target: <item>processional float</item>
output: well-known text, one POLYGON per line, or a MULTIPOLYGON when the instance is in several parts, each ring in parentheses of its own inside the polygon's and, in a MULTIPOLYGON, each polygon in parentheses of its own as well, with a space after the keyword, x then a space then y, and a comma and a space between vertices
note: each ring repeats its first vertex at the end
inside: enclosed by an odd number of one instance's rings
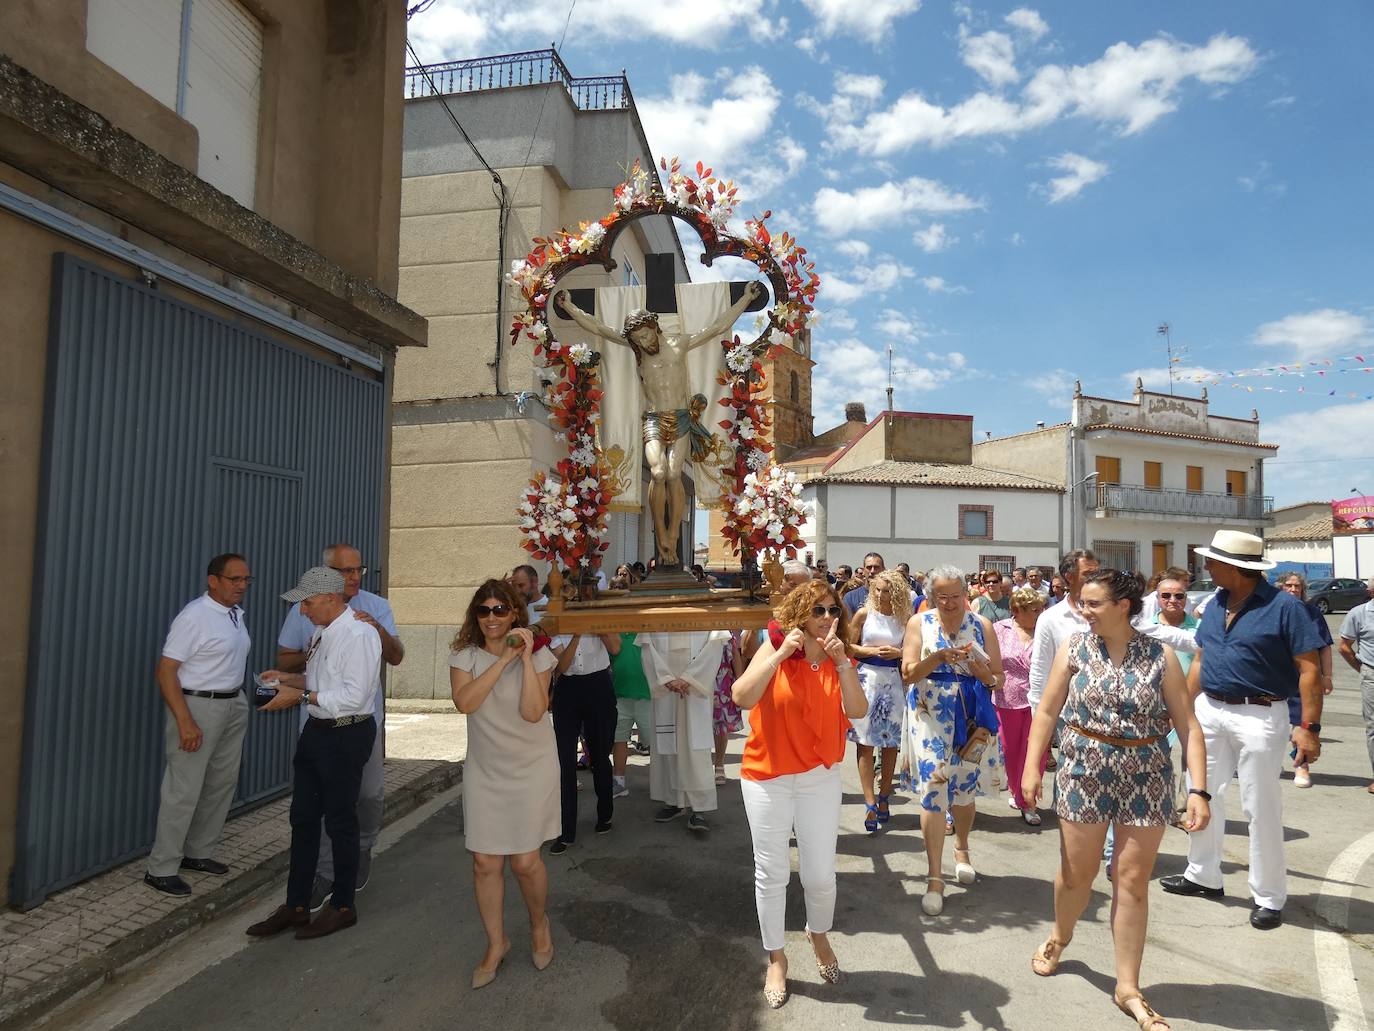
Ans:
POLYGON ((636 162, 614 193, 614 206, 604 218, 533 240, 532 251, 507 276, 525 300, 511 327, 512 346, 529 340, 544 364, 545 400, 556 435, 567 443, 568 455, 530 482, 518 510, 526 551, 551 563, 551 598, 541 622, 553 632, 691 631, 764 627, 780 594, 782 557, 796 557, 803 514, 800 482, 771 459, 770 419, 760 395, 765 387, 763 361, 782 337, 797 337, 811 322, 819 279, 804 250, 788 232, 773 235, 765 225, 772 212, 745 221, 743 235, 729 231, 738 202, 738 188, 698 163, 692 177, 675 160, 661 162, 667 185, 636 162), (612 245, 626 226, 649 216, 667 216, 688 223, 702 239, 704 266, 729 255, 754 263, 772 287, 774 305, 762 317, 758 337, 745 343, 731 329, 737 317, 764 299, 762 283, 747 283, 740 298, 716 311, 694 332, 665 330, 651 311, 631 310, 616 325, 590 315, 570 301, 558 283, 572 270, 595 264, 613 272, 612 245), (695 469, 711 468, 724 520, 722 533, 740 559, 743 587, 724 591, 699 584, 677 560, 677 537, 682 500, 681 470, 689 454, 695 469), (638 487, 641 462, 649 464, 651 481, 642 502, 653 517, 657 565, 650 577, 626 591, 591 590, 607 547, 607 519, 611 506, 638 487), (585 343, 566 345, 555 338, 549 308, 607 342, 604 354, 585 343), (640 439, 608 442, 602 415, 611 408, 622 414, 631 405, 640 439), (715 385, 692 392, 688 378, 688 357, 701 369, 700 355, 709 357, 715 385), (758 581, 759 559, 767 586, 758 581))

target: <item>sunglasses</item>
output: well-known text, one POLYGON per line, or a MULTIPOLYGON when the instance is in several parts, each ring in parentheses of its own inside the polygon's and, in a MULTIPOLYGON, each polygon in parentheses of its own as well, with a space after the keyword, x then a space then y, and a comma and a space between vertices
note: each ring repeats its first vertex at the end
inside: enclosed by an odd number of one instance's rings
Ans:
POLYGON ((481 617, 493 616, 502 617, 508 615, 512 611, 510 606, 503 603, 499 603, 494 605, 478 605, 475 611, 481 617))
POLYGON ((981 582, 985 585, 1001 585, 1001 578, 995 578, 993 579, 987 579, 981 582))
POLYGON ((843 610, 841 606, 825 606, 817 605, 812 608, 812 618, 820 618, 826 616, 837 618, 840 616, 843 610))
POLYGON ((1159 598, 1162 600, 1186 600, 1187 596, 1186 593, 1159 592, 1159 598))

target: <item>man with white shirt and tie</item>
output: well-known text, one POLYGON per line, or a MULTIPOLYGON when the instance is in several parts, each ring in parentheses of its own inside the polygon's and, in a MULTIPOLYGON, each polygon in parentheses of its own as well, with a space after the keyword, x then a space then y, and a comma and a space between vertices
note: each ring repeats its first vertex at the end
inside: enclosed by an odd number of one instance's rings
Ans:
POLYGON ((381 638, 369 623, 356 619, 346 601, 344 577, 335 569, 320 565, 305 571, 296 587, 281 596, 284 601, 301 606, 301 611, 317 628, 309 644, 304 674, 266 671, 261 679, 277 682, 277 694, 262 711, 278 711, 305 704, 309 717, 299 737, 293 763, 295 775, 290 818, 292 833, 286 904, 246 931, 252 936, 266 937, 294 927, 298 939, 318 938, 355 925, 357 920, 354 898, 359 860, 358 796, 364 769, 376 740, 375 699, 380 688, 381 638), (309 909, 320 844, 322 817, 332 844, 335 878, 331 901, 312 922, 309 909))
POLYGON ((180 868, 223 876, 229 868, 209 855, 221 832, 236 788, 249 707, 243 692, 245 668, 251 644, 240 603, 253 577, 243 556, 229 552, 214 557, 207 566, 207 592, 184 607, 171 625, 155 675, 167 710, 164 735, 167 761, 162 783, 156 835, 144 880, 152 888, 171 895, 190 896, 191 888, 179 875, 180 868))

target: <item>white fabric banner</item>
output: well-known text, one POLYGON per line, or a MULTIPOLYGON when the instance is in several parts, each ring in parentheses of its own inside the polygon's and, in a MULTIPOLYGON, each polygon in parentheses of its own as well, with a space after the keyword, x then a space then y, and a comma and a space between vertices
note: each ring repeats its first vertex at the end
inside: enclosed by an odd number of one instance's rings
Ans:
MULTIPOLYGON (((713 436, 713 449, 704 462, 693 463, 693 477, 697 506, 708 510, 717 507, 722 491, 722 465, 734 463, 726 437, 718 425, 726 411, 718 402, 726 395, 726 388, 717 382, 717 373, 724 368, 724 358, 719 339, 708 341, 688 354, 687 361, 692 392, 704 394, 707 405, 700 422, 713 436)), ((676 296, 680 322, 686 335, 699 333, 718 319, 730 306, 730 285, 724 281, 694 284, 676 284, 676 296)))
MULTIPOLYGON (((602 356, 600 371, 603 388, 601 411, 600 446, 613 478, 611 508, 618 511, 641 512, 643 507, 642 492, 643 443, 642 419, 643 401, 638 372, 632 351, 629 346, 591 338, 588 343, 599 350, 602 356)), ((645 287, 637 286, 597 288, 596 293, 596 318, 612 329, 623 327, 626 316, 634 309, 644 307, 646 300, 645 287)))

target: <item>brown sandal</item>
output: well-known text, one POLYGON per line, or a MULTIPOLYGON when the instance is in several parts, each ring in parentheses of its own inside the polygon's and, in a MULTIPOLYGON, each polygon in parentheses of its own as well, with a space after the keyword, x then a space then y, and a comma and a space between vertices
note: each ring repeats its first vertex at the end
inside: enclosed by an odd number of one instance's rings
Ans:
POLYGON ((1114 993, 1114 1001, 1119 1008, 1136 1022, 1141 1031, 1171 1031, 1171 1026, 1166 1019, 1156 1013, 1141 994, 1136 993, 1123 998, 1117 997, 1114 993), (1139 1001, 1143 1011, 1139 1017, 1129 1009, 1129 1005, 1133 1001, 1139 1001))
POLYGON ((1031 965, 1033 972, 1040 976, 1045 977, 1053 975, 1059 967, 1063 952, 1069 943, 1068 941, 1061 942, 1051 936, 1040 947, 1032 958, 1031 965))

